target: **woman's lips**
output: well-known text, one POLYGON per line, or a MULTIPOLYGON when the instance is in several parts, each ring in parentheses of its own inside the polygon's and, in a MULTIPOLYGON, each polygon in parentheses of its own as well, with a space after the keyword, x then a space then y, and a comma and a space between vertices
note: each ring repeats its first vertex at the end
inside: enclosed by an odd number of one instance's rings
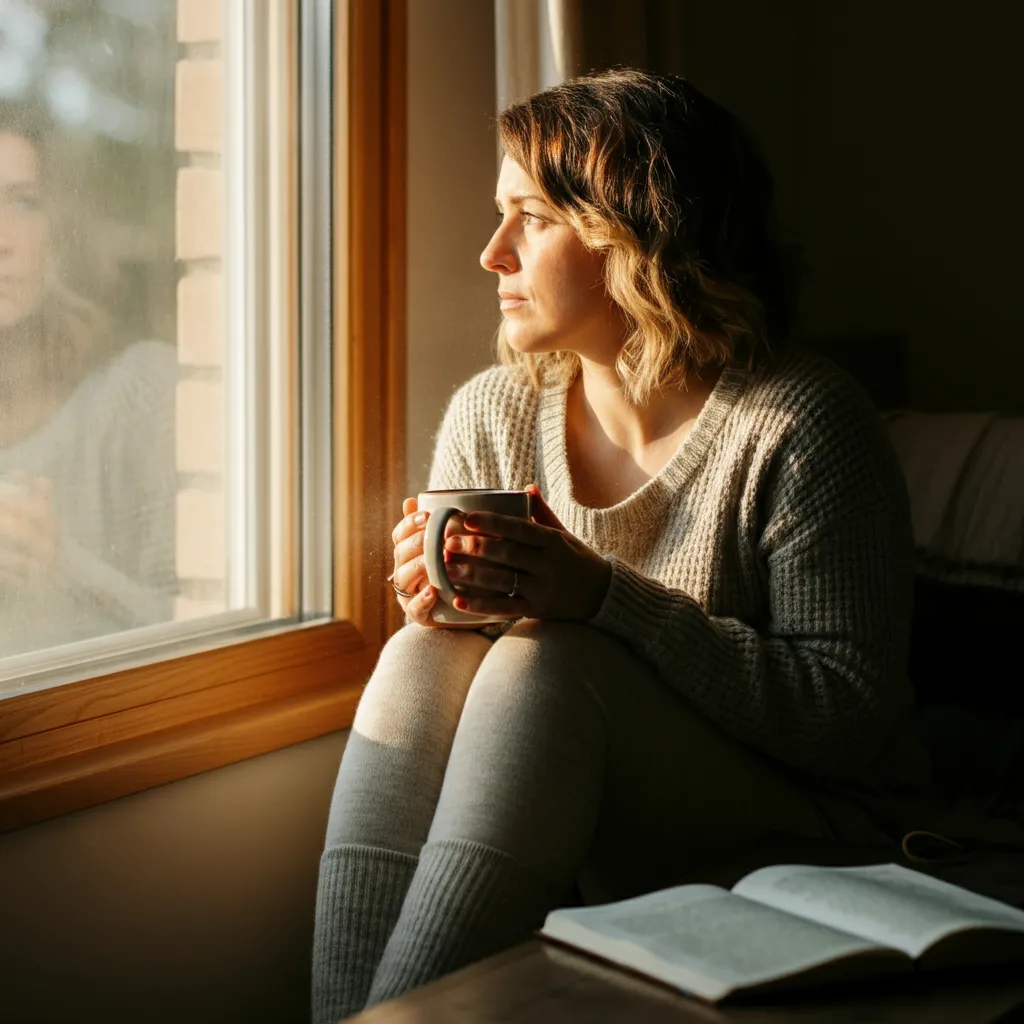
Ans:
POLYGON ((523 296, 513 293, 499 291, 500 306, 503 311, 517 308, 525 304, 527 300, 523 296))

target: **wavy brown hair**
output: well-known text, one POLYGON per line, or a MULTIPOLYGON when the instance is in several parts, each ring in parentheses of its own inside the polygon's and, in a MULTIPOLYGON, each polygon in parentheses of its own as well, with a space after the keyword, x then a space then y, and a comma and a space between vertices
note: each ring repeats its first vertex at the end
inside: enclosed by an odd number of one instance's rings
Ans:
MULTIPOLYGON (((774 218, 772 181, 763 158, 735 117, 683 79, 623 67, 579 77, 510 105, 498 116, 498 134, 505 153, 534 179, 548 204, 568 218, 588 249, 606 253, 604 276, 607 292, 625 316, 629 332, 616 362, 626 396, 639 405, 659 388, 684 386, 688 377, 703 369, 738 364, 751 366, 788 337, 797 295, 794 252, 779 241, 774 218)), ((529 356, 512 349, 499 329, 498 348, 501 361, 539 386, 542 380, 567 383, 579 370, 579 357, 568 351, 529 356)))

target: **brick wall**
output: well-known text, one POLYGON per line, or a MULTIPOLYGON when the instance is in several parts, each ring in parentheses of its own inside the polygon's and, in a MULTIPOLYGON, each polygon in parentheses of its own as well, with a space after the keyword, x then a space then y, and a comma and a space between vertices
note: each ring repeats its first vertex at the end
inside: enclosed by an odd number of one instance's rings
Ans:
POLYGON ((177 0, 177 35, 179 46, 175 85, 175 146, 178 154, 175 251, 178 268, 177 303, 177 345, 180 373, 177 395, 177 465, 180 487, 177 504, 177 570, 182 585, 174 616, 180 620, 226 610, 226 547, 224 474, 225 342, 223 250, 223 175, 222 171, 223 101, 221 46, 223 0, 177 0))

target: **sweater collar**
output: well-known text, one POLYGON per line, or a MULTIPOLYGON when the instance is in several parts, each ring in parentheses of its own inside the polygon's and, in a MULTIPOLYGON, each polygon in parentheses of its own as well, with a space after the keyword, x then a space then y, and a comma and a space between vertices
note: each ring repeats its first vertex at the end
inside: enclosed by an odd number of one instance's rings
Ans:
POLYGON ((546 491, 546 500, 570 532, 594 544, 598 550, 612 551, 619 547, 624 537, 647 535, 660 520, 669 502, 688 486, 722 428, 734 404, 745 388, 751 374, 742 369, 726 368, 721 374, 692 428, 673 455, 657 474, 616 505, 603 509, 591 509, 577 502, 573 492, 566 451, 566 413, 567 385, 543 389, 540 395, 537 424, 537 469, 546 491))

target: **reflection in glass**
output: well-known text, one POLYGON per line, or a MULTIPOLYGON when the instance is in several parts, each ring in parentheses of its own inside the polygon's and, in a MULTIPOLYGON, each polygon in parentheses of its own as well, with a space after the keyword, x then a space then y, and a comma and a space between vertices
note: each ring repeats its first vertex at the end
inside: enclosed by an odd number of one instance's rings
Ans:
MULTIPOLYGON (((143 151, 137 140, 146 128, 145 112, 106 93, 70 60, 53 60, 60 38, 42 15, 69 5, 0 3, 0 310, 0 658, 171 619, 175 592, 175 386, 178 369, 174 348, 162 341, 142 340, 141 329, 161 321, 153 300, 156 276, 138 272, 141 261, 103 259, 118 202, 130 194, 145 197, 145 187, 125 190, 126 165, 118 150, 143 151), (77 184, 66 156, 88 154, 77 184)), ((158 230, 148 258, 170 242, 168 232, 158 230)), ((164 150, 168 180, 174 180, 170 147, 164 150)), ((163 272, 173 287, 173 256, 163 272)), ((83 43, 97 43, 84 30, 74 37, 83 43)), ((79 3, 77 11, 95 11, 95 5, 79 3)))

